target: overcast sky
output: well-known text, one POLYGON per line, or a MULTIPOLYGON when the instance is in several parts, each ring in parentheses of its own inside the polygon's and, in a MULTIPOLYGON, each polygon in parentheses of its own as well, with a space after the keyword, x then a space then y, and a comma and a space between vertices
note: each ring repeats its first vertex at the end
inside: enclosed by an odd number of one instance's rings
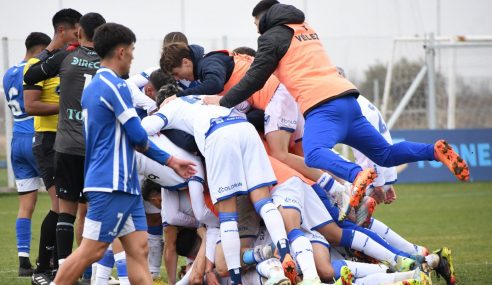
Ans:
MULTIPOLYGON (((55 12, 61 8, 75 8, 83 14, 87 12, 99 12, 110 22, 122 23, 132 29, 137 36, 136 52, 132 72, 134 73, 158 63, 161 40, 166 33, 173 31, 184 31, 192 43, 201 44, 209 51, 214 49, 233 48, 242 45, 256 47, 257 32, 250 14, 257 0, 142 0, 138 1, 120 0, 44 0, 16 0, 2 2, 0 13, 0 36, 10 38, 9 60, 11 65, 19 61, 24 53, 23 41, 30 31, 42 31, 52 36, 51 18, 55 12)), ((332 59, 336 64, 344 67, 355 76, 360 76, 367 66, 377 61, 386 62, 391 54, 391 42, 394 37, 421 35, 432 32, 444 35, 492 35, 492 0, 439 0, 410 0, 299 0, 301 1, 280 1, 294 5, 307 13, 307 20, 317 31, 332 59), (440 14, 436 9, 440 5, 440 14)), ((414 47, 406 52, 416 54, 421 52, 420 47, 414 47)), ((492 48, 481 53, 492 55, 492 48)), ((3 57, 0 61, 3 68, 3 57)))

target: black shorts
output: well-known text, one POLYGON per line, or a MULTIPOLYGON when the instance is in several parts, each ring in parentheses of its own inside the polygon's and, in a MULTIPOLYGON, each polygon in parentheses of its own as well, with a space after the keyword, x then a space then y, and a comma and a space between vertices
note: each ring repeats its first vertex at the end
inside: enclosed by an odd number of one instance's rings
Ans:
POLYGON ((33 151, 39 170, 41 176, 47 190, 55 184, 54 179, 55 173, 54 154, 54 150, 53 148, 56 136, 56 132, 35 132, 33 147, 33 151))
POLYGON ((84 179, 84 166, 85 158, 84 156, 74 155, 57 152, 55 152, 55 181, 56 191, 58 198, 69 201, 78 202, 87 202, 83 195, 84 179))

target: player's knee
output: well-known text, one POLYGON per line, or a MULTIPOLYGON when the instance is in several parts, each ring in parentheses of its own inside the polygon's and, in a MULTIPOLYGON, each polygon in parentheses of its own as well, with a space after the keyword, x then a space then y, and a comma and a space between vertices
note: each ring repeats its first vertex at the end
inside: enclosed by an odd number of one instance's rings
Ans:
POLYGON ((328 283, 333 281, 335 275, 334 272, 333 268, 330 265, 326 264, 319 265, 317 264, 316 266, 318 275, 323 283, 328 283))
POLYGON ((106 248, 104 247, 98 247, 95 251, 94 249, 93 259, 92 257, 93 261, 91 262, 96 262, 102 259, 103 258, 106 251, 106 248))

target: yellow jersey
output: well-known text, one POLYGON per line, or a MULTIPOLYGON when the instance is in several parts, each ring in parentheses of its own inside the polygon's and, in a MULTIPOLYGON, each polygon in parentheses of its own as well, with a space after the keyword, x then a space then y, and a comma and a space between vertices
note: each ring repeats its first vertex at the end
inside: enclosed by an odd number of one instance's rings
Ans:
MULTIPOLYGON (((53 104, 59 104, 59 90, 60 80, 59 76, 56 76, 43 81, 41 81, 27 88, 32 87, 42 91, 41 98, 41 102, 53 104)), ((37 132, 57 132, 58 117, 58 113, 54 115, 44 116, 34 116, 34 130, 37 132)), ((29 67, 39 62, 40 60, 36 58, 30 58, 27 62, 24 68, 24 75, 29 68, 29 67)), ((24 87, 26 90, 26 86, 24 82, 24 87)))

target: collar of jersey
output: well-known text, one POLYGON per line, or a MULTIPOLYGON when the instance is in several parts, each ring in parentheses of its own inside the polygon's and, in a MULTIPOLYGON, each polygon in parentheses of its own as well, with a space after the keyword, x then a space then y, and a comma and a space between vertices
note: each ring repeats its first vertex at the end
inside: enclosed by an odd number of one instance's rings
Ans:
POLYGON ((116 77, 119 77, 114 71, 106 67, 100 67, 97 71, 96 73, 106 72, 110 72, 112 74, 116 77))

